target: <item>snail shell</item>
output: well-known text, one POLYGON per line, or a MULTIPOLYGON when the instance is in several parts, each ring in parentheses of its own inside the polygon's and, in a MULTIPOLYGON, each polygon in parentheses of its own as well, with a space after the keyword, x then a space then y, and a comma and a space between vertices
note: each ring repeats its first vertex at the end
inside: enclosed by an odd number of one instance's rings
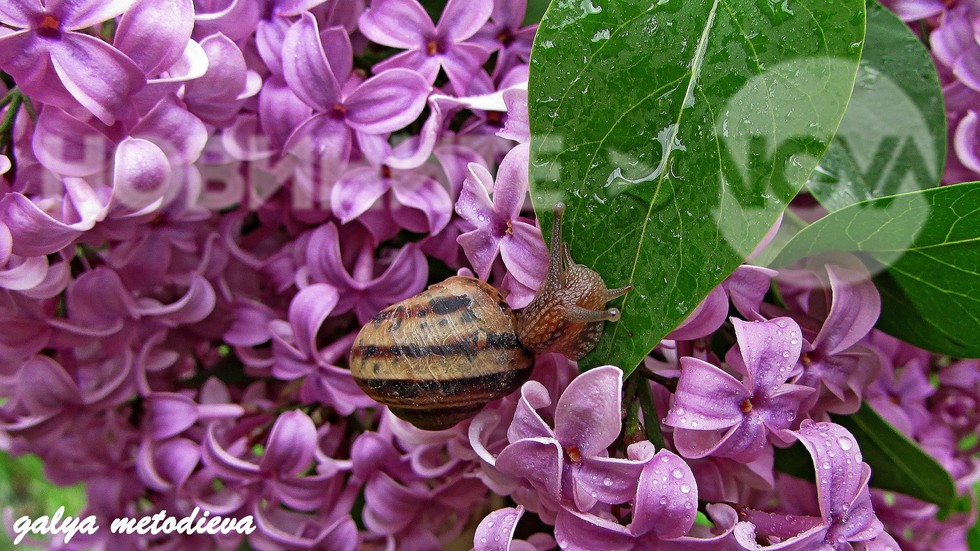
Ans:
POLYGON ((453 276, 417 295, 383 310, 364 326, 354 343, 350 355, 350 370, 356 382, 371 398, 387 405, 395 415, 423 429, 430 430, 446 429, 476 414, 486 403, 511 393, 527 380, 531 372, 532 356, 519 342, 516 332, 516 317, 498 290, 476 278, 453 276))
POLYGON ((595 347, 602 333, 604 321, 617 321, 621 315, 617 308, 604 309, 607 302, 632 290, 632 285, 610 290, 596 271, 574 262, 561 236, 562 202, 555 205, 548 277, 529 305, 515 315, 497 289, 475 278, 454 276, 380 312, 362 328, 351 349, 349 367, 355 382, 373 399, 388 406, 395 415, 425 430, 444 430, 476 414, 486 403, 510 394, 529 378, 533 354, 557 352, 577 361, 595 347))

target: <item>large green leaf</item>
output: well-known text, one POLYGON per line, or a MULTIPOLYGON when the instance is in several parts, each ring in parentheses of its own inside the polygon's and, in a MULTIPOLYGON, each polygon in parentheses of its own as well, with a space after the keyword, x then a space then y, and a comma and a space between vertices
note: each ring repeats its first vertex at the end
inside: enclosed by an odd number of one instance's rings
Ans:
POLYGON ((623 310, 622 321, 609 325, 596 351, 581 362, 584 368, 610 362, 630 372, 660 339, 687 317, 700 300, 748 256, 807 178, 825 150, 845 110, 856 72, 864 33, 864 0, 737 0, 694 2, 687 0, 561 0, 552 3, 539 28, 532 54, 529 86, 532 199, 545 227, 549 227, 550 205, 561 199, 568 204, 565 233, 576 261, 594 267, 612 287, 632 282, 636 289, 618 302, 623 310))
POLYGON ((867 7, 867 36, 853 95, 833 142, 808 183, 809 190, 827 210, 836 210, 860 201, 938 186, 941 178, 946 154, 946 119, 941 88, 935 66, 928 51, 905 23, 874 0, 869 0, 867 7))
MULTIPOLYGON (((899 432, 865 403, 858 412, 850 416, 832 415, 832 420, 848 429, 859 445, 863 459, 872 468, 871 487, 899 492, 948 509, 956 498, 955 484, 948 472, 919 446, 899 432)), ((781 472, 812 481, 815 477, 812 460, 804 446, 795 444, 789 448, 775 448, 775 468, 781 472)))
POLYGON ((980 181, 930 189, 862 202, 832 213, 802 230, 782 250, 773 264, 784 265, 797 259, 830 251, 846 251, 868 253, 877 272, 875 282, 882 295, 882 312, 877 326, 892 335, 922 348, 959 357, 980 357, 980 181))
POLYGON ((848 429, 854 436, 860 448, 864 460, 872 467, 871 486, 902 493, 946 508, 950 507, 956 498, 956 486, 950 475, 938 462, 886 421, 865 403, 858 412, 849 416, 831 416, 834 422, 848 429))

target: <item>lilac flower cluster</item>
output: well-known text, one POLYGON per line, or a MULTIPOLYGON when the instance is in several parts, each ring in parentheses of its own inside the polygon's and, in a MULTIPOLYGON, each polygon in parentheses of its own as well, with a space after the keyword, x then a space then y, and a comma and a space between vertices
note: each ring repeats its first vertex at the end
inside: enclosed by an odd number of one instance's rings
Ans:
MULTIPOLYGON (((41 456, 47 478, 60 485, 86 482, 87 509, 104 527, 119 517, 188 516, 196 507, 226 518, 254 518, 253 534, 173 535, 77 534, 70 543, 48 542, 52 549, 238 549, 245 538, 252 549, 434 549, 453 544, 483 549, 845 549, 962 549, 973 518, 965 512, 937 521, 934 506, 868 487, 870 472, 851 433, 830 421, 830 414, 850 414, 865 400, 943 464, 965 493, 980 475, 976 452, 959 444, 978 431, 980 364, 965 360, 938 370, 941 360, 873 330, 881 301, 863 266, 853 257, 790 272, 744 265, 713 291, 626 381, 620 368, 607 365, 579 375, 573 362, 552 353, 537 358, 531 382, 451 430, 426 433, 398 419, 360 392, 345 365, 357 330, 382 308, 420 292, 439 272, 473 274, 502 288, 515 309, 526 305, 546 274, 547 250, 528 206, 528 60, 535 27, 523 25, 526 0, 449 0, 435 21, 417 0, 72 0, 11 0, 0 5, 0 69, 5 95, 0 116, 0 451, 41 456), (812 483, 773 471, 775 450, 799 442, 810 453, 817 477, 812 483), (779 307, 763 299, 774 284, 783 300, 779 307)), ((943 5, 935 55, 957 79, 947 93, 965 93, 976 65, 959 28, 976 13, 943 5)), ((976 138, 976 100, 966 100, 952 139, 967 152, 976 138)))
POLYGON ((944 182, 951 183, 980 180, 980 4, 970 0, 887 0, 883 3, 892 9, 904 20, 911 24, 922 21, 923 31, 939 72, 946 103, 950 145, 944 182))

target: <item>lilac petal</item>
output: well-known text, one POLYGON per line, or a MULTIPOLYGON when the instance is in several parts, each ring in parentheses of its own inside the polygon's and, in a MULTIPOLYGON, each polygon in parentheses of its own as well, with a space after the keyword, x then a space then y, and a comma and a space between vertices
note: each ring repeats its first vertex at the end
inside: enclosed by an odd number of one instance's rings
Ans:
POLYGON ((356 438, 352 446, 351 453, 353 475, 362 480, 367 480, 376 473, 392 465, 396 465, 401 461, 400 456, 391 442, 375 432, 365 432, 356 438))
POLYGON ((47 414, 57 412, 67 407, 81 405, 84 401, 80 390, 75 382, 60 364, 46 356, 38 356, 23 365, 19 372, 18 382, 19 388, 18 398, 25 404, 32 414, 47 414))
POLYGON ((679 428, 703 431, 728 428, 741 422, 744 415, 739 407, 742 402, 750 397, 750 392, 735 378, 718 368, 699 359, 684 356, 681 360, 682 373, 678 383, 673 406, 667 416, 666 424, 679 428))
POLYGON ((449 0, 445 6, 436 29, 436 34, 457 43, 462 42, 476 34, 488 21, 494 6, 494 2, 484 1, 473 2, 468 0, 449 0))
POLYGON ((293 476, 305 470, 310 464, 314 458, 317 439, 316 427, 311 419, 303 411, 295 410, 281 414, 274 424, 263 456, 259 466, 262 471, 268 473, 276 472, 281 476, 293 476))
POLYGON ((482 164, 470 163, 467 167, 467 175, 463 182, 461 193, 455 207, 456 211, 462 218, 478 228, 485 228, 497 217, 494 206, 490 198, 489 191, 494 189, 494 181, 488 170, 482 164))
MULTIPOLYGON (((731 458, 743 463, 750 463, 764 456, 773 452, 766 439, 767 430, 762 418, 756 414, 748 414, 741 423, 729 429, 712 448, 702 448, 701 454, 714 455, 731 458)), ((692 440, 689 440, 683 454, 687 457, 696 458, 696 454, 688 454, 692 440)), ((682 451, 682 447, 679 443, 677 447, 678 451, 682 451)), ((705 443, 711 443, 706 438, 705 443)))
POLYGON ((974 90, 980 90, 980 40, 971 47, 962 55, 958 59, 953 67, 953 73, 964 83, 974 90))
POLYGON ((297 347, 309 357, 313 357, 317 351, 316 335, 321 326, 338 302, 338 292, 334 287, 324 284, 315 284, 301 290, 291 301, 288 314, 290 323, 293 329, 294 337, 297 347))
POLYGON ((319 172, 318 184, 335 181, 342 173, 348 161, 352 147, 351 134, 344 121, 323 115, 314 115, 295 130, 288 138, 283 148, 285 152, 297 157, 303 165, 319 172))
POLYGON ((862 462, 860 450, 852 435, 844 428, 833 423, 805 420, 795 434, 807 449, 812 457, 816 473, 818 498, 823 519, 838 518, 848 513, 848 508, 861 493, 867 490, 867 484, 870 473, 869 467, 862 462))
POLYGON ((512 443, 522 439, 543 437, 553 438, 554 434, 550 426, 548 426, 538 413, 537 409, 545 408, 551 404, 551 399, 547 390, 541 383, 531 380, 522 386, 519 399, 511 423, 508 428, 507 434, 508 440, 512 443))
POLYGON ((498 254, 500 242, 491 236, 487 230, 479 229, 462 234, 457 237, 457 241, 464 251, 472 266, 474 271, 481 279, 486 280, 489 276, 492 265, 498 254))
POLYGON ((868 334, 879 317, 881 306, 881 299, 876 287, 868 274, 834 265, 827 265, 826 268, 830 281, 833 299, 830 311, 819 334, 813 342, 813 348, 822 350, 826 355, 832 355, 851 347, 868 334))
POLYGON ((300 511, 315 511, 323 506, 324 496, 328 481, 330 477, 320 475, 297 478, 273 479, 269 484, 271 491, 287 506, 300 511))
POLYGON ((372 69, 375 74, 379 74, 389 70, 400 68, 410 70, 415 72, 422 76, 426 83, 431 85, 435 80, 438 75, 441 65, 439 56, 429 56, 424 50, 409 50, 398 54, 397 54, 374 65, 372 69))
POLYGON ((411 522, 416 514, 415 508, 406 504, 415 504, 425 498, 425 490, 405 487, 384 473, 380 473, 366 482, 364 490, 366 505, 363 515, 364 521, 368 528, 377 533, 384 534, 393 534, 399 532, 411 522))
POLYGON ((281 77, 271 75, 265 82, 259 96, 259 116, 262 129, 269 139, 272 147, 281 150, 294 129, 310 117, 312 109, 296 96, 281 77))
POLYGON ((453 49, 451 54, 440 58, 442 65, 457 95, 468 96, 490 93, 494 91, 494 85, 483 67, 489 56, 489 52, 476 44, 465 43, 456 45, 453 49))
POLYGON ((209 427, 201 447, 203 463, 215 472, 218 476, 232 480, 251 480, 259 477, 261 473, 259 466, 234 456, 219 443, 214 433, 214 424, 209 427))
MULTIPOLYGON (((389 155, 381 160, 387 165, 396 169, 411 169, 419 167, 427 161, 432 154, 436 144, 441 135, 443 116, 442 111, 438 104, 429 101, 430 114, 418 136, 405 140, 392 149, 389 155)), ((455 192, 453 196, 459 196, 455 192)))
POLYGON ((511 88, 503 91, 502 96, 505 103, 507 115, 504 126, 497 134, 500 137, 516 141, 520 143, 526 143, 530 141, 528 94, 526 89, 511 88))
POLYGON ((429 223, 426 233, 433 234, 439 233, 449 222, 452 216, 453 208, 453 202, 445 188, 435 179, 423 174, 413 173, 400 174, 397 183, 392 188, 394 195, 401 204, 421 210, 429 223))
POLYGON ((499 165, 493 189, 493 203, 495 211, 511 220, 517 219, 524 205, 528 191, 529 151, 529 144, 519 144, 509 151, 499 165))
POLYGON ((424 46, 427 39, 435 34, 435 27, 425 10, 414 0, 378 0, 371 3, 371 8, 361 15, 358 22, 358 27, 362 34, 372 41, 383 45, 406 49, 411 48, 418 48, 424 46))
POLYGON ((474 551, 511 551, 512 543, 516 526, 524 512, 524 507, 519 505, 515 508, 503 508, 492 512, 481 521, 474 535, 474 551))
MULTIPOLYGON (((49 265, 46 256, 24 258, 21 263, 12 263, 5 268, 0 268, 0 288, 17 291, 34 289, 43 283, 47 277, 49 265)), ((3 257, 3 251, 0 251, 0 264, 6 264, 8 259, 3 257)), ((5 230, 5 226, 0 221, 0 230, 5 230)), ((0 231, 0 242, 3 239, 3 231, 0 231)), ((0 243, 0 248, 4 245, 0 243)))
POLYGON ((343 27, 335 26, 323 30, 320 34, 320 39, 332 73, 339 83, 346 81, 353 69, 353 52, 349 34, 343 27))
MULTIPOLYGON (((0 31, 0 62, 3 66, 3 70, 15 80, 18 87, 36 103, 50 105, 74 111, 79 111, 79 103, 66 88, 55 71, 51 61, 46 41, 33 31, 27 30, 18 32, 8 32, 0 31)), ((0 28, 6 30, 5 26, 0 28)))
POLYGON ((956 154, 959 160, 968 168, 976 172, 980 172, 980 114, 976 111, 968 111, 956 128, 953 139, 953 143, 956 154))
POLYGON ((282 16, 277 16, 270 19, 264 19, 258 22, 255 34, 255 43, 259 54, 268 69, 272 74, 268 76, 281 77, 283 70, 282 45, 286 34, 291 26, 291 21, 282 16))
MULTIPOLYGON (((910 22, 931 17, 940 13, 944 10, 945 6, 942 0, 894 0, 883 3, 905 22, 910 22)), ((896 545, 895 549, 899 548, 896 545)))
POLYGON ((173 165, 190 164, 199 159, 207 141, 208 135, 207 129, 201 120, 189 112, 173 98, 165 98, 144 115, 132 131, 133 136, 153 142, 165 153, 173 165))
POLYGON ((583 457, 591 457, 598 454, 616 440, 621 428, 621 400, 623 377, 623 371, 614 366, 602 366, 583 373, 574 379, 565 390, 557 403, 555 415, 555 435, 563 446, 577 446, 583 457))
POLYGON ((49 42, 48 46, 53 66, 65 87, 77 101, 107 125, 112 125, 125 110, 133 94, 144 86, 146 82, 143 73, 135 63, 122 53, 96 38, 78 33, 65 33, 61 40, 49 42))
POLYGON ((174 487, 181 487, 188 479, 200 460, 201 453, 199 444, 190 440, 182 438, 177 438, 158 444, 153 451, 153 460, 156 466, 156 470, 174 487))
POLYGON ((833 548, 820 545, 828 529, 819 518, 781 513, 769 513, 744 509, 742 513, 747 520, 739 522, 734 526, 733 535, 741 549, 773 551, 828 551, 833 548), (782 541, 768 545, 759 544, 759 539, 769 539, 764 536, 775 536, 782 541))
POLYGON ((747 322, 732 318, 740 351, 747 371, 748 379, 747 383, 752 389, 755 396, 770 395, 785 383, 800 356, 802 345, 802 334, 798 326, 791 318, 781 317, 765 322, 747 322))
POLYGON ((23 256, 41 256, 54 253, 62 249, 72 242, 84 231, 94 226, 94 220, 83 221, 76 224, 65 224, 51 217, 26 197, 19 193, 7 193, 0 201, 0 219, 4 222, 13 238, 12 253, 23 256))
POLYGON ((214 309, 216 298, 214 289, 206 279, 196 272, 191 272, 190 281, 186 294, 170 304, 162 304, 155 301, 146 301, 140 306, 139 313, 145 316, 161 316, 176 324, 187 324, 199 322, 208 316, 214 309))
POLYGON ((185 101, 189 110, 206 123, 218 126, 226 126, 238 111, 241 105, 240 98, 249 87, 249 71, 242 52, 234 42, 222 34, 216 34, 206 38, 199 43, 208 57, 208 69, 205 75, 186 84, 185 101))
POLYGON ((587 513, 578 512, 562 507, 558 512, 555 522, 555 538, 561 549, 577 551, 592 551, 600 549, 606 551, 629 551, 637 548, 637 541, 627 528, 611 520, 587 513))
POLYGON ((234 316, 232 323, 225 332, 223 336, 224 341, 233 346, 255 346, 268 341, 270 336, 267 326, 269 322, 276 318, 276 313, 268 306, 263 303, 249 299, 242 298, 236 301, 233 308, 234 316))
MULTIPOLYGON (((580 493, 584 496, 590 496, 594 505, 595 500, 608 504, 616 504, 625 503, 633 499, 637 491, 637 480, 644 468, 644 462, 627 459, 601 457, 583 458, 581 463, 572 465, 572 476, 576 485, 576 497, 580 493)), ((592 507, 584 508, 580 506, 578 510, 587 510, 592 507)))
POLYGON ((521 221, 513 221, 511 227, 511 235, 507 235, 501 240, 500 247, 501 257, 510 274, 522 284, 536 290, 544 280, 547 274, 548 260, 548 252, 546 248, 539 228, 521 221))
POLYGON ((427 82, 415 72, 405 69, 391 69, 367 80, 345 99, 347 121, 350 126, 361 131, 375 134, 391 132, 401 129, 415 120, 424 109, 430 88, 427 82))
POLYGON ((318 6, 324 3, 325 0, 278 0, 275 5, 275 13, 284 16, 297 16, 318 6))
POLYGON ((163 440, 177 435, 194 425, 198 420, 197 404, 186 395, 166 392, 155 392, 147 396, 145 403, 149 422, 150 436, 155 440, 163 440))
POLYGON ((293 92, 309 106, 324 111, 332 109, 333 105, 340 101, 340 85, 337 80, 324 52, 315 18, 309 13, 305 13, 287 32, 282 46, 283 58, 283 76, 293 92))
POLYGON ((974 38, 969 19, 966 12, 968 6, 964 5, 957 9, 952 9, 946 12, 942 25, 932 31, 929 41, 933 55, 948 67, 953 67, 961 53, 973 47, 974 38))
POLYGON ((48 11, 57 14, 64 27, 72 30, 86 28, 114 18, 128 10, 135 0, 47 0, 45 4, 48 11))
POLYGON ((681 324, 664 338, 672 340, 692 340, 709 335, 721 327, 728 315, 728 298, 722 288, 718 285, 698 305, 681 324))
POLYGON ((734 273, 725 280, 722 285, 728 293, 732 303, 739 312, 748 319, 761 320, 762 318, 758 311, 764 297, 770 288, 771 282, 778 272, 768 268, 745 264, 736 269, 734 273))
POLYGON ((0 219, 0 266, 5 265, 8 261, 12 253, 13 241, 12 235, 6 225, 0 219))
POLYGON ((267 509, 263 507, 255 507, 255 517, 257 533, 269 539, 272 544, 264 547, 268 549, 335 549, 339 551, 354 551, 358 546, 359 537, 356 526, 349 515, 343 516, 325 525, 321 523, 320 518, 282 509, 277 506, 267 509))
POLYGON ((423 289, 428 276, 427 261, 425 256, 414 243, 410 243, 400 249, 388 268, 372 284, 372 288, 384 289, 386 296, 377 298, 377 302, 373 304, 358 304, 358 315, 363 323, 390 303, 398 301, 413 295, 423 289), (368 308, 362 309, 362 305, 368 308))
POLYGON ((553 438, 526 438, 513 443, 504 448, 497 456, 495 466, 500 472, 516 477, 526 478, 536 488, 547 496, 556 500, 560 498, 564 451, 560 443, 553 438))
POLYGON ((46 106, 40 113, 32 140, 32 148, 39 161, 51 171, 64 176, 85 176, 97 173, 106 167, 115 149, 115 144, 106 136, 88 124, 77 119, 56 107, 46 106))
POLYGON ((331 206, 335 215, 345 224, 355 219, 372 207, 390 188, 390 180, 381 176, 378 169, 374 167, 357 167, 347 172, 343 177, 338 180, 331 191, 331 206))
POLYGON ((151 206, 160 204, 170 184, 171 168, 166 155, 159 147, 150 141, 130 137, 123 140, 116 149, 115 163, 113 179, 113 202, 132 211, 139 211, 151 206))
POLYGON ((41 13, 43 9, 37 0, 9 0, 0 4, 0 18, 6 23, 16 27, 25 28, 31 27, 35 20, 35 16, 41 13))
POLYGON ((192 0, 150 0, 136 3, 125 13, 120 21, 113 40, 113 45, 135 62, 147 76, 155 75, 169 68, 180 59, 190 38, 194 23, 194 8, 192 0))
POLYGON ((639 478, 630 532, 637 536, 653 531, 661 539, 674 539, 685 535, 692 528, 697 512, 697 504, 698 494, 697 483, 692 471, 685 461, 670 451, 665 449, 660 451, 645 464, 639 478))

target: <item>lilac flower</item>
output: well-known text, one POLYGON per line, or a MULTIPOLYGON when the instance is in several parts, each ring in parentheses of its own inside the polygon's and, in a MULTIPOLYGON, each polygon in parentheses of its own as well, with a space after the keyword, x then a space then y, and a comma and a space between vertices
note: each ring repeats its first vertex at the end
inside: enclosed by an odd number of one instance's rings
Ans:
POLYGON ((97 38, 77 32, 117 16, 129 8, 133 0, 61 2, 49 2, 45 5, 27 0, 13 0, 0 6, 0 20, 22 30, 0 36, 0 67, 14 78, 21 90, 37 101, 76 111, 80 106, 106 124, 111 125, 130 108, 130 97, 146 84, 143 73, 132 60, 97 38))
POLYGON ((606 449, 619 435, 621 424, 620 410, 621 404, 622 371, 611 365, 587 371, 572 381, 558 400, 554 415, 554 428, 548 425, 536 410, 550 405, 551 399, 547 389, 537 381, 530 381, 523 386, 517 408, 507 433, 508 444, 493 458, 483 447, 484 435, 480 435, 480 428, 485 427, 485 420, 474 420, 470 435, 471 444, 485 459, 492 459, 492 464, 497 471, 513 478, 526 480, 540 497, 543 518, 552 518, 563 503, 580 511, 588 511, 598 503, 621 503, 629 500, 636 492, 636 481, 643 467, 643 462, 609 457, 606 449))
POLYGON ((487 279, 494 261, 499 253, 508 271, 519 281, 530 288, 537 288, 543 280, 547 262, 547 252, 543 245, 540 230, 520 217, 528 189, 528 172, 527 168, 529 147, 526 143, 514 148, 501 162, 495 181, 483 166, 476 164, 469 164, 469 174, 464 183, 455 211, 476 228, 459 236, 458 240, 480 278, 487 279), (494 194, 491 202, 490 190, 494 194))
POLYGON ((777 318, 768 322, 744 322, 733 318, 738 345, 727 354, 726 359, 733 370, 744 375, 741 382, 715 366, 693 358, 681 358, 682 371, 673 405, 667 417, 667 424, 674 427, 674 443, 685 457, 697 458, 713 455, 728 457, 744 462, 751 462, 772 451, 766 440, 771 435, 778 438, 794 422, 804 398, 814 391, 810 388, 788 383, 788 379, 793 376, 802 343, 799 327, 790 318, 777 318))
MULTIPOLYGON (((347 86, 352 67, 352 50, 347 33, 337 26, 319 33, 315 18, 306 12, 286 33, 283 46, 283 67, 285 79, 293 93, 317 112, 300 125, 289 138, 285 148, 307 160, 321 160, 328 170, 339 171, 346 164, 352 145, 352 133, 359 135, 382 134, 403 128, 417 118, 424 107, 429 90, 428 83, 415 72, 403 69, 385 71, 366 81, 347 86)), ((327 172, 326 177, 336 179, 340 174, 327 172)))
POLYGON ((498 56, 494 70, 495 75, 504 75, 513 68, 519 66, 525 66, 529 59, 533 39, 537 29, 537 25, 524 26, 523 22, 526 16, 527 0, 494 0, 489 23, 474 37, 475 41, 491 51, 498 50, 498 56))
POLYGON ((355 334, 351 333, 321 349, 317 346, 317 334, 338 301, 338 293, 334 288, 324 284, 315 284, 301 290, 294 298, 289 307, 289 322, 274 320, 271 324, 273 354, 276 360, 271 375, 286 380, 305 378, 298 397, 305 402, 318 402, 331 406, 343 415, 350 415, 359 407, 368 407, 374 404, 357 386, 348 370, 338 367, 334 364, 349 352, 355 334))
POLYGON ((870 467, 861 461, 861 455, 853 436, 840 426, 830 423, 817 423, 807 419, 794 434, 810 453, 815 467, 817 492, 820 512, 819 517, 745 510, 744 519, 734 527, 735 538, 744 549, 802 550, 807 549, 851 549, 850 543, 857 543, 867 549, 898 549, 898 545, 883 529, 881 522, 875 517, 867 484, 871 473, 870 467), (759 540, 766 536, 779 539, 780 544, 760 545, 759 540))
POLYGON ((237 442, 221 443, 213 425, 209 427, 203 445, 203 462, 221 478, 230 483, 236 483, 236 493, 241 501, 258 503, 260 499, 270 499, 301 511, 312 511, 320 506, 327 483, 332 475, 320 475, 304 476, 314 458, 317 439, 316 427, 307 415, 300 411, 290 411, 279 416, 272 428, 261 456, 257 461, 237 457, 243 447, 237 442))
POLYGON ((315 230, 310 236, 306 251, 306 263, 313 281, 328 284, 337 289, 340 295, 333 313, 338 314, 354 310, 362 324, 387 306, 417 293, 423 289, 428 271, 424 256, 414 244, 408 244, 387 259, 375 260, 375 247, 367 233, 353 231, 345 232, 341 247, 341 234, 332 222, 315 230))
POLYGON ((391 192, 404 210, 416 211, 424 217, 421 224, 413 220, 418 216, 399 217, 399 224, 412 231, 431 234, 437 234, 448 224, 452 214, 452 201, 449 194, 436 178, 422 170, 417 169, 412 171, 394 170, 387 166, 377 167, 368 167, 351 168, 333 186, 331 194, 331 202, 335 215, 345 224, 365 213, 384 194, 391 192))
POLYGON ((416 0, 375 0, 368 11, 360 16, 359 30, 371 40, 384 45, 408 50, 375 65, 375 72, 399 67, 418 71, 431 85, 435 80, 440 67, 445 71, 457 95, 489 92, 494 87, 481 67, 491 53, 477 43, 469 40, 485 25, 491 14, 493 6, 490 0, 466 1, 462 0, 448 0, 438 24, 434 25, 422 7, 416 0))
POLYGON ((842 265, 827 264, 820 268, 819 282, 797 294, 787 287, 785 295, 806 314, 789 313, 801 327, 805 340, 800 357, 803 373, 795 383, 813 387, 819 391, 810 397, 816 404, 817 412, 811 411, 811 415, 824 411, 849 414, 857 410, 865 388, 875 379, 878 369, 877 358, 859 343, 873 327, 880 313, 881 298, 865 267, 853 257, 842 257, 839 261, 842 265))

